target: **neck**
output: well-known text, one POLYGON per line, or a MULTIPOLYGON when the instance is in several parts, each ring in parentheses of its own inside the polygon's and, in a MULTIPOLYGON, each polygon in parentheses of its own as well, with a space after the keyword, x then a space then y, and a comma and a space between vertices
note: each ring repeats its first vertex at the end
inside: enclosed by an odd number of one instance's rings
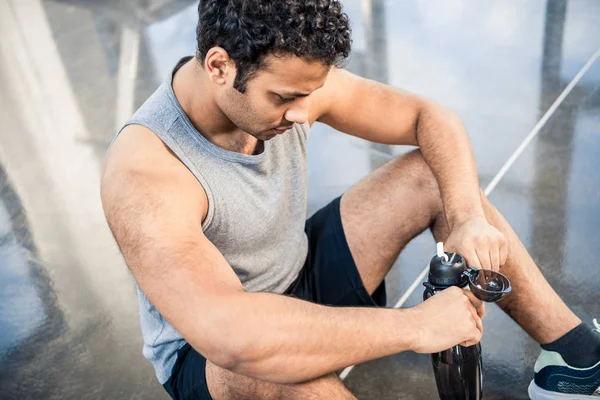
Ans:
POLYGON ((249 154, 254 154, 262 148, 261 144, 252 136, 242 131, 234 124, 227 117, 217 105, 208 77, 195 58, 194 58, 178 70, 173 78, 173 91, 183 110, 193 125, 207 140, 220 147, 232 151, 249 154))

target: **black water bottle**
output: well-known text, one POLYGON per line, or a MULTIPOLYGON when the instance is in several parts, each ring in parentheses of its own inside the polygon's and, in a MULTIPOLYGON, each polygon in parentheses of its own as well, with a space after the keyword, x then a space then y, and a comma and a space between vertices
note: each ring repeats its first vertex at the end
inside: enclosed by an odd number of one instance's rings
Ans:
MULTIPOLYGON (((443 252, 443 245, 438 243, 438 254, 430 260, 428 281, 424 282, 425 290, 422 298, 426 300, 440 291, 452 286, 463 288, 469 286, 474 295, 483 301, 492 302, 498 301, 511 291, 510 283, 505 276, 497 272, 466 267, 463 257, 456 253, 449 253, 443 252)), ((441 400, 482 400, 482 364, 481 347, 479 343, 468 347, 457 345, 451 348, 431 355, 437 388, 441 400)))

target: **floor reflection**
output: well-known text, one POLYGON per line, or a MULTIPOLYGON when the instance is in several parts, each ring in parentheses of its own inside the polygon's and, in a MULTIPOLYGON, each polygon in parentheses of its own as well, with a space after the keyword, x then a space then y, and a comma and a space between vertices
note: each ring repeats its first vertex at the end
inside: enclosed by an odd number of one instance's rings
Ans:
MULTIPOLYGON (((363 76, 373 80, 388 84, 389 83, 388 72, 388 64, 387 54, 388 50, 386 22, 386 6, 384 0, 363 0, 362 3, 364 24, 365 28, 365 45, 363 76)), ((377 143, 370 143, 372 151, 370 163, 370 169, 373 170, 381 166, 386 160, 386 156, 392 156, 392 150, 391 146, 377 143)))
POLYGON ((41 351, 44 345, 58 336, 66 328, 62 312, 57 304, 57 299, 52 287, 52 280, 44 266, 38 261, 36 248, 34 244, 26 214, 16 193, 10 184, 4 171, 0 168, 0 258, 3 266, 0 270, 0 339, 0 383, 15 366, 19 366, 22 362, 35 356, 36 352, 41 351))
MULTIPOLYGON (((132 281, 106 227, 98 199, 98 175, 104 154, 118 126, 152 93, 180 57, 195 52, 196 0, 0 0, 0 183, 0 397, 9 399, 72 398, 106 399, 165 398, 141 352, 136 299, 132 281)), ((344 5, 352 21, 354 46, 348 70, 432 98, 456 110, 464 120, 473 141, 483 185, 488 182, 600 44, 600 1, 535 0, 495 2, 434 0, 428 1, 344 0, 344 5)), ((598 282, 593 251, 600 245, 597 227, 600 223, 597 134, 600 123, 600 65, 593 66, 493 194, 492 199, 507 216, 551 281, 576 312, 588 319, 600 311, 594 300, 598 282)), ((317 124, 308 143, 309 171, 309 214, 378 166, 407 149, 367 143, 317 124)), ((485 339, 487 398, 522 398, 538 347, 496 309, 488 319, 489 334, 485 339)), ((359 366, 346 381, 360 398, 431 398, 430 359, 409 353, 359 366)), ((387 281, 392 304, 411 284, 433 252, 431 237, 423 234, 406 249, 387 281)), ((406 305, 420 303, 420 293, 414 293, 406 305)))

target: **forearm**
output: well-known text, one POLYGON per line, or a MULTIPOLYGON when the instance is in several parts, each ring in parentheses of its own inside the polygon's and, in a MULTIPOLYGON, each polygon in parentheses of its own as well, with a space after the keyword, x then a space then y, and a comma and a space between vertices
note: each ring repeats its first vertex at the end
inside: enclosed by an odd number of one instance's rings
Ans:
POLYGON ((301 382, 327 374, 343 367, 411 349, 419 336, 422 324, 417 321, 420 314, 412 310, 400 310, 377 308, 328 307, 277 294, 246 292, 225 259, 209 243, 188 244, 184 238, 178 238, 179 247, 166 242, 156 250, 129 255, 129 264, 139 285, 150 301, 194 349, 218 366, 239 373, 274 382, 289 383, 301 382))
POLYGON ((437 104, 429 103, 422 110, 419 116, 416 132, 418 144, 424 157, 437 179, 440 189, 447 219, 451 228, 465 219, 477 216, 484 216, 483 206, 481 202, 476 162, 472 147, 463 123, 455 113, 437 104))
POLYGON ((321 376, 350 365, 409 350, 415 336, 415 324, 411 324, 412 311, 375 308, 328 307, 280 295, 265 293, 246 293, 226 300, 237 302, 237 306, 227 306, 230 328, 237 335, 229 337, 236 350, 235 360, 230 369, 234 372, 274 382, 287 383, 297 383, 321 376))

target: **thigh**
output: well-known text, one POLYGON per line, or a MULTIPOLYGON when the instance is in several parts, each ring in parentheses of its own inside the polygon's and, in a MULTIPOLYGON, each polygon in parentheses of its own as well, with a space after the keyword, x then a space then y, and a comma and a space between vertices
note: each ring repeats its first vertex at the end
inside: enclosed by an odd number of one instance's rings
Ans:
POLYGON ((178 359, 171 378, 164 386, 174 400, 248 400, 252 399, 269 400, 302 399, 355 399, 335 374, 332 374, 303 383, 297 384, 279 384, 245 376, 223 369, 213 364, 198 353, 187 343, 178 353, 178 359))
POLYGON ((206 369, 207 382, 214 400, 305 400, 328 399, 337 400, 356 399, 334 373, 306 382, 295 384, 282 384, 269 382, 234 373, 216 366, 208 361, 206 369))
POLYGON ((343 227, 348 244, 364 284, 368 291, 374 290, 384 278, 397 258, 401 250, 409 241, 432 225, 442 208, 438 186, 434 176, 418 150, 392 160, 373 172, 353 186, 342 196, 340 210, 343 227))
POLYGON ((369 292, 364 286, 346 240, 340 214, 340 198, 336 198, 307 220, 305 229, 309 243, 306 262, 296 281, 285 294, 297 297, 320 304, 338 306, 386 306, 385 284, 381 281, 377 290, 369 292))

